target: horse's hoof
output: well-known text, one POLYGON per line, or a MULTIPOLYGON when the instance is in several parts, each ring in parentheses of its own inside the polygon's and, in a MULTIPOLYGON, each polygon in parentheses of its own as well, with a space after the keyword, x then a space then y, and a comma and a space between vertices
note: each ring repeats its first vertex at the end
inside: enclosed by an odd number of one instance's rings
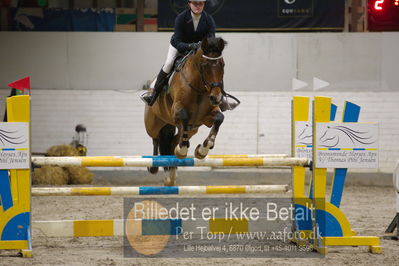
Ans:
POLYGON ((168 171, 164 172, 167 174, 164 179, 164 185, 167 186, 174 186, 176 185, 177 173, 177 167, 170 167, 168 171))
POLYGON ((184 146, 181 149, 178 144, 175 148, 174 152, 176 157, 180 159, 183 159, 187 157, 188 149, 188 148, 184 146))
POLYGON ((195 150, 195 158, 199 159, 203 159, 205 158, 207 154, 205 154, 205 155, 200 152, 201 148, 201 144, 198 144, 195 150))
POLYGON ((164 186, 175 186, 176 182, 176 180, 174 179, 172 179, 168 177, 167 176, 164 180, 164 186))
POLYGON ((151 173, 152 174, 157 174, 158 173, 158 169, 160 168, 157 167, 147 167, 147 171, 151 173))

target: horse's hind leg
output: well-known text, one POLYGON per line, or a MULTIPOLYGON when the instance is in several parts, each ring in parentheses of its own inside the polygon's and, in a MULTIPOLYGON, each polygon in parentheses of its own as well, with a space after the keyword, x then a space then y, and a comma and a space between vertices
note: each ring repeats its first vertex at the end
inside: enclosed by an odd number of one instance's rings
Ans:
POLYGON ((213 125, 210 132, 208 136, 205 140, 202 145, 200 144, 196 147, 195 152, 195 157, 199 159, 202 159, 206 157, 210 149, 213 149, 215 142, 216 137, 218 133, 220 126, 223 122, 224 118, 224 115, 220 112, 218 112, 214 115, 213 120, 213 125))
MULTIPOLYGON (((158 155, 159 147, 159 139, 157 138, 153 138, 153 155, 156 156, 158 155)), ((154 174, 158 173, 158 169, 160 168, 157 167, 147 167, 148 172, 152 173, 150 174, 154 174)))
MULTIPOLYGON (((162 155, 173 155, 173 143, 175 136, 175 127, 171 125, 166 125, 161 129, 159 138, 160 140, 160 144, 159 148, 161 156, 162 155)), ((164 185, 167 186, 171 186, 175 185, 176 180, 177 176, 177 167, 166 167, 164 168, 166 175, 164 179, 164 185)))
POLYGON ((177 171, 177 167, 168 167, 168 170, 166 170, 166 175, 164 179, 164 186, 174 186, 176 185, 177 171))

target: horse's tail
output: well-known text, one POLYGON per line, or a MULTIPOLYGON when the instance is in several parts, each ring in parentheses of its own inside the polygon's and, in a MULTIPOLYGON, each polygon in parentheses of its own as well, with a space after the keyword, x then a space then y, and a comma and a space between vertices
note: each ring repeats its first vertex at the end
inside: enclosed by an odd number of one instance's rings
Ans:
POLYGON ((168 124, 167 124, 160 130, 159 137, 159 150, 161 155, 172 155, 174 154, 172 144, 173 144, 173 140, 175 136, 176 128, 175 126, 168 124))

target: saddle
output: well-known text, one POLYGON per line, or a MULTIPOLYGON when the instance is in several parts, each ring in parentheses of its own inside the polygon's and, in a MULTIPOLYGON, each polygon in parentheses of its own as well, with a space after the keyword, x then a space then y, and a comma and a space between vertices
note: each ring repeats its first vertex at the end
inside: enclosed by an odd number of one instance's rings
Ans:
POLYGON ((170 86, 171 77, 177 72, 181 71, 181 70, 183 67, 188 58, 193 52, 193 50, 190 50, 192 51, 185 53, 187 54, 177 56, 175 60, 173 65, 172 70, 166 77, 164 83, 164 89, 168 91, 168 90, 170 86))

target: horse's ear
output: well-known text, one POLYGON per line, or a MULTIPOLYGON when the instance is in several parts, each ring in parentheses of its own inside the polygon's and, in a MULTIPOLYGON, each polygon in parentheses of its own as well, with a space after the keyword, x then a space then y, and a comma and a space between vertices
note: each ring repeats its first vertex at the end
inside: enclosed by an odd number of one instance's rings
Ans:
POLYGON ((208 41, 206 37, 202 40, 201 44, 201 48, 203 52, 207 51, 208 47, 208 41))
POLYGON ((225 41, 221 38, 220 38, 218 42, 218 47, 220 51, 224 51, 223 50, 225 47, 226 44, 227 46, 227 42, 225 41))

